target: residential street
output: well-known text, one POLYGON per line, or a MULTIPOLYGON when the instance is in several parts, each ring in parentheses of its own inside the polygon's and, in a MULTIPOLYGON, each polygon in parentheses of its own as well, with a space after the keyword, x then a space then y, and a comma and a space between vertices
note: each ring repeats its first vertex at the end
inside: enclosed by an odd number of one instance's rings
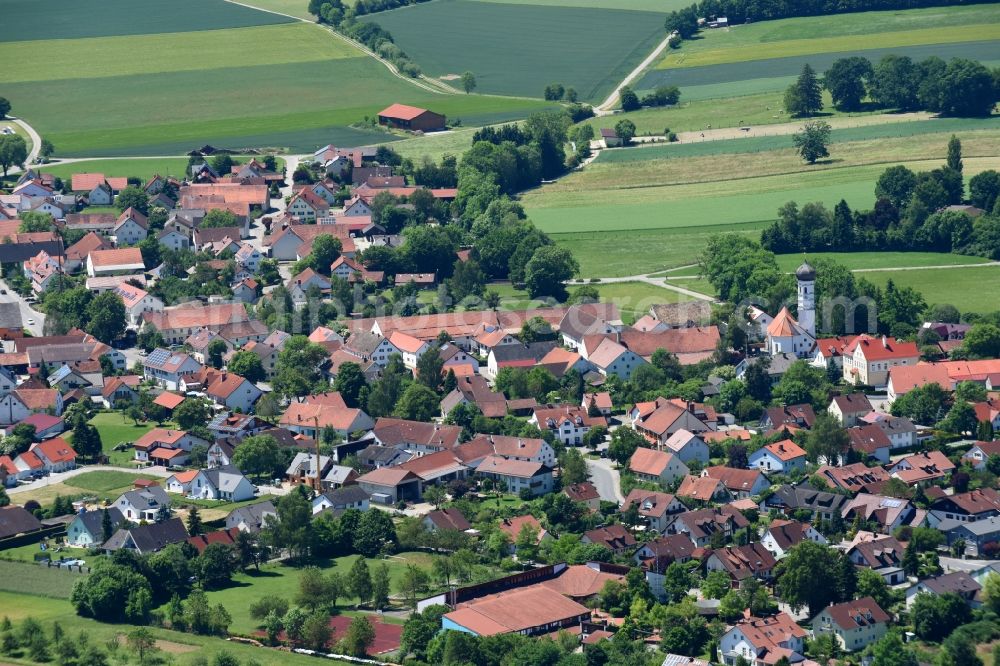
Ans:
POLYGON ((591 479, 602 500, 611 501, 620 504, 624 502, 624 497, 621 492, 619 472, 614 467, 614 462, 608 459, 585 459, 591 479))
POLYGON ((7 303, 18 302, 20 306, 22 322, 23 326, 34 336, 41 336, 44 324, 45 315, 32 309, 16 292, 7 285, 5 281, 0 280, 0 290, 7 292, 6 294, 0 293, 0 303, 7 303))

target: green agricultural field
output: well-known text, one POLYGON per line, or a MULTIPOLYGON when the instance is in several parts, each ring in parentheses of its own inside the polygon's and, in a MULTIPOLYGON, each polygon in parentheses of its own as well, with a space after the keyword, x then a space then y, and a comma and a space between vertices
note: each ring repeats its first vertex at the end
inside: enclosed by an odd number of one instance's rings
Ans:
MULTIPOLYGON (((208 660, 210 664, 218 653, 226 652, 238 659, 240 663, 246 663, 252 659, 259 663, 280 666, 307 666, 317 664, 316 658, 284 651, 260 648, 215 637, 203 636, 150 627, 158 646, 175 666, 190 666, 208 660)), ((124 635, 133 629, 134 625, 116 624, 106 624, 77 616, 68 600, 49 598, 37 595, 0 591, 0 615, 5 615, 16 623, 30 616, 42 622, 45 629, 50 631, 52 622, 59 622, 65 631, 74 635, 82 631, 87 633, 91 642, 102 645, 116 636, 123 646, 123 653, 128 655, 128 649, 124 645, 124 635)), ((348 662, 324 659, 323 663, 335 666, 348 666, 348 662)), ((14 660, 20 663, 28 664, 33 662, 14 660)))
POLYGON ((688 0, 474 0, 479 1, 493 2, 502 4, 586 8, 647 11, 662 13, 664 17, 667 12, 685 8, 693 4, 688 0))
POLYGON ((7 592, 16 592, 60 599, 69 599, 74 582, 85 575, 56 568, 51 568, 36 564, 5 561, 0 561, 0 590, 7 592))
MULTIPOLYGON (((874 62, 889 54, 905 55, 919 61, 934 55, 946 60, 957 57, 983 61, 990 61, 996 59, 1000 42, 1000 28, 990 38, 977 41, 951 42, 905 46, 859 49, 834 52, 815 52, 804 55, 722 63, 713 65, 674 67, 650 70, 636 86, 641 90, 663 85, 677 85, 683 91, 686 86, 731 83, 738 85, 742 81, 766 78, 778 81, 779 77, 797 76, 805 64, 809 64, 818 72, 824 72, 835 60, 848 56, 863 56, 874 62)), ((866 38, 866 44, 879 44, 881 40, 866 38)))
POLYGON ((1000 266, 988 265, 945 269, 933 269, 866 272, 859 275, 882 287, 890 278, 900 287, 912 287, 923 295, 928 304, 950 303, 963 312, 977 312, 982 313, 1000 310, 1000 266))
POLYGON ((764 226, 763 222, 746 224, 631 230, 627 232, 581 232, 552 234, 553 240, 559 245, 572 251, 581 268, 581 277, 619 277, 651 273, 655 271, 694 263, 711 235, 718 233, 743 233, 757 240, 764 226))
MULTIPOLYGON (((1 0, 0 10, 7 26, 17 28, 4 31, 0 41, 46 40, 57 39, 66 40, 117 35, 138 35, 180 32, 196 30, 213 31, 229 28, 285 23, 293 20, 257 11, 222 0, 181 0, 165 3, 154 0, 51 0, 42 8, 32 0, 1 0)), ((66 62, 70 68, 83 64, 78 62, 66 62)))
POLYGON ((396 43, 420 65, 426 74, 437 77, 474 72, 480 92, 541 98, 545 85, 558 82, 577 91, 581 100, 595 101, 605 95, 665 37, 663 27, 664 13, 528 4, 504 4, 466 0, 439 0, 377 14, 364 19, 376 22, 392 34, 396 43))
POLYGON ((316 18, 308 13, 308 1, 304 2, 301 0, 249 0, 242 3, 248 5, 267 11, 296 17, 311 22, 316 18))
MULTIPOLYGON (((946 253, 924 252, 860 252, 844 253, 831 252, 827 253, 808 253, 808 260, 819 259, 828 259, 844 266, 853 271, 864 271, 905 267, 956 266, 981 264, 989 262, 986 258, 946 253)), ((778 263, 782 270, 792 272, 802 263, 803 255, 799 254, 777 255, 778 263)))
MULTIPOLYGON (((834 128, 830 136, 831 144, 855 143, 869 153, 868 159, 872 161, 886 161, 894 158, 881 150, 871 151, 872 145, 877 143, 910 151, 925 149, 924 138, 934 140, 957 133, 974 150, 981 149, 979 141, 998 136, 1000 129, 1000 115, 982 119, 939 118, 891 123, 891 116, 870 116, 866 118, 851 119, 846 122, 872 122, 858 127, 834 128), (915 142, 903 140, 915 136, 922 136, 919 146, 909 146, 915 142), (878 139, 900 139, 897 141, 873 141, 878 139)), ((743 138, 697 141, 686 143, 665 143, 602 151, 594 162, 602 164, 638 162, 653 160, 768 152, 794 148, 793 136, 789 133, 766 136, 766 128, 763 136, 748 136, 743 138)), ((838 146, 831 149, 835 165, 841 163, 841 154, 838 146)), ((803 162, 802 169, 812 169, 803 162)))
POLYGON ((889 48, 893 47, 989 40, 1000 38, 1000 16, 993 5, 983 4, 960 7, 939 7, 901 11, 864 12, 815 17, 803 17, 759 22, 747 25, 737 25, 725 30, 704 30, 698 39, 685 42, 681 48, 668 54, 657 64, 659 68, 686 67, 833 52, 844 52, 869 49, 873 46, 889 48))

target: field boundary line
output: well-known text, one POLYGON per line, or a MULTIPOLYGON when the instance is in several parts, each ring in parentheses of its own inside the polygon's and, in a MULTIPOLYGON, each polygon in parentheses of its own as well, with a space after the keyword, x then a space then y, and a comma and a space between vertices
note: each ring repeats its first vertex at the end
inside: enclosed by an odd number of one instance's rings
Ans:
POLYGON ((434 85, 427 83, 428 78, 421 74, 421 81, 416 80, 401 73, 395 65, 380 56, 366 46, 327 26, 299 17, 272 10, 259 7, 236 0, 224 0, 228 3, 292 19, 296 21, 316 26, 330 33, 351 45, 384 65, 394 76, 428 92, 436 94, 458 94, 457 89, 453 93, 449 93, 434 85))

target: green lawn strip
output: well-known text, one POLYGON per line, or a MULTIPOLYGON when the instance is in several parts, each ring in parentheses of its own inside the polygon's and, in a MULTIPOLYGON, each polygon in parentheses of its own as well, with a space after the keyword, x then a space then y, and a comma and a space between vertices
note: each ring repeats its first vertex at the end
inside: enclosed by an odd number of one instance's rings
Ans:
POLYGON ((391 147, 403 157, 419 161, 426 157, 438 162, 445 155, 460 156, 471 147, 473 134, 478 131, 478 127, 464 127, 443 132, 431 133, 416 137, 411 137, 391 143, 391 147))
MULTIPOLYGON (((55 567, 51 567, 25 562, 13 562, 0 560, 0 590, 60 599, 68 599, 72 591, 73 584, 85 574, 76 573, 55 567)), ((54 557, 59 555, 53 552, 54 557)))
POLYGON ((26 544, 22 546, 0 550, 0 560, 32 563, 36 562, 35 555, 50 559, 59 560, 59 558, 93 560, 86 548, 73 548, 65 546, 58 546, 58 551, 54 548, 47 548, 53 542, 46 539, 42 542, 26 544), (44 541, 47 550, 42 550, 41 546, 44 541))
POLYGON ((650 70, 637 84, 636 88, 647 88, 659 85, 675 85, 681 87, 714 83, 735 82, 765 77, 791 76, 799 73, 805 64, 809 64, 818 72, 822 73, 835 61, 848 55, 864 57, 874 62, 888 55, 904 55, 918 61, 934 55, 946 60, 957 57, 977 60, 991 60, 996 58, 999 41, 995 36, 985 40, 953 42, 892 47, 879 47, 878 40, 868 40, 872 47, 861 50, 854 49, 838 52, 818 52, 792 56, 685 67, 672 67, 650 70))
POLYGON ((985 266, 948 269, 934 269, 887 271, 856 273, 855 277, 861 277, 883 287, 890 278, 898 287, 912 287, 923 295, 928 304, 950 303, 963 312, 991 312, 1000 309, 1000 266, 985 266))
MULTIPOLYGON (((5 31, 0 41, 70 39, 122 35, 139 35, 181 32, 191 30, 216 31, 220 29, 283 23, 293 20, 219 0, 178 0, 168 3, 146 0, 52 0, 46 3, 44 11, 39 11, 38 3, 31 0, 4 0, 3 13, 5 24, 18 29, 5 31)), ((66 63, 71 67, 78 63, 66 63)))
POLYGON ((673 267, 691 264, 704 248, 710 235, 717 233, 743 233, 757 240, 764 223, 747 224, 631 230, 626 233, 616 232, 585 232, 553 234, 552 238, 558 245, 571 250, 581 267, 581 277, 617 277, 648 273, 673 267))
MULTIPOLYGON (((233 584, 224 589, 207 592, 211 604, 222 603, 233 616, 232 632, 242 634, 253 634, 257 629, 260 621, 250 618, 249 607, 253 601, 265 596, 281 596, 293 603, 297 592, 302 569, 276 564, 262 566, 260 573, 251 570, 245 573, 237 573, 233 579, 233 584)), ((391 582, 391 594, 396 595, 398 582, 408 564, 415 564, 429 571, 434 559, 441 557, 427 553, 409 552, 383 559, 369 559, 367 563, 370 572, 383 562, 389 570, 391 582)), ((352 555, 333 559, 321 566, 324 572, 337 572, 345 576, 359 555, 352 555)), ((346 610, 358 603, 357 597, 338 599, 338 605, 346 610)))
POLYGON ((956 27, 965 27, 967 34, 976 31, 979 27, 997 23, 996 8, 988 4, 976 5, 865 12, 808 17, 799 17, 734 26, 727 30, 704 30, 697 39, 685 42, 680 50, 666 54, 659 66, 671 66, 676 62, 696 58, 707 54, 756 46, 761 49, 778 48, 784 43, 800 43, 806 41, 814 44, 813 53, 828 45, 825 39, 863 36, 868 38, 868 44, 862 44, 862 48, 872 44, 880 45, 895 36, 890 33, 907 33, 924 30, 945 30, 956 27))
MULTIPOLYGON (((781 135, 707 141, 692 143, 659 144, 619 150, 603 151, 595 161, 614 163, 711 155, 765 152, 794 147, 793 135, 781 135)), ((987 118, 945 118, 873 124, 831 130, 830 144, 864 141, 881 138, 903 138, 928 134, 948 133, 1000 129, 1000 115, 987 118)))
POLYGON ((500 4, 465 0, 429 2, 361 18, 376 22, 392 34, 396 43, 431 76, 459 74, 467 70, 475 73, 480 92, 541 97, 545 85, 556 82, 575 89, 582 100, 596 101, 606 94, 664 38, 663 13, 590 8, 500 4), (587 38, 599 29, 599 39, 587 38))
MULTIPOLYGON (((251 658, 260 663, 296 666, 306 666, 318 663, 314 657, 278 650, 266 649, 229 641, 217 637, 201 636, 151 627, 159 648, 167 652, 176 666, 189 666, 205 658, 211 663, 217 653, 228 652, 244 664, 251 658)), ((16 623, 29 616, 44 623, 44 628, 50 631, 52 622, 58 621, 66 631, 75 634, 84 630, 92 642, 100 645, 117 636, 121 640, 123 651, 128 652, 122 637, 136 627, 125 624, 107 624, 77 616, 68 600, 50 598, 34 595, 0 591, 0 617, 5 615, 16 623)), ((335 666, 348 666, 348 662, 324 659, 323 663, 335 666)))
POLYGON ((276 12, 312 21, 316 18, 308 13, 308 3, 305 3, 300 0, 249 0, 242 3, 267 11, 276 12))
POLYGON ((681 293, 642 282, 621 282, 623 283, 594 284, 601 296, 602 301, 615 303, 625 324, 630 325, 650 311, 651 306, 659 304, 683 302, 692 299, 681 293))
POLYGON ((11 62, 16 57, 32 63, 31 67, 0 70, 0 83, 64 79, 67 75, 66 62, 73 62, 73 76, 80 79, 160 73, 172 71, 195 71, 271 64, 328 61, 328 66, 335 69, 335 60, 366 56, 348 41, 335 38, 318 26, 297 22, 290 24, 248 27, 214 31, 203 31, 66 40, 42 40, 19 42, 0 42, 0 59, 11 62), (247 49, 249 43, 295 44, 295 48, 279 49, 247 49))
MULTIPOLYGON (((134 453, 131 448, 124 451, 113 451, 115 446, 124 442, 133 442, 155 426, 146 422, 137 426, 132 421, 124 420, 120 412, 105 412, 97 414, 89 422, 96 427, 101 437, 103 454, 109 456, 111 464, 122 466, 134 465, 134 453)), ((72 444, 71 432, 66 439, 72 444)))
POLYGON ((111 470, 95 470, 66 479, 65 484, 85 490, 100 493, 105 493, 131 487, 136 479, 159 480, 159 477, 149 475, 111 470))
MULTIPOLYGON (((828 259, 836 262, 851 270, 862 269, 935 266, 980 264, 988 262, 986 258, 946 253, 924 252, 852 252, 846 253, 828 252, 826 253, 808 253, 808 259, 828 259)), ((802 253, 778 255, 777 260, 782 270, 792 272, 802 263, 802 253)))
POLYGON ((690 279, 680 279, 676 280, 672 279, 668 280, 666 284, 670 284, 697 292, 712 296, 716 296, 716 290, 706 278, 692 278, 690 279))

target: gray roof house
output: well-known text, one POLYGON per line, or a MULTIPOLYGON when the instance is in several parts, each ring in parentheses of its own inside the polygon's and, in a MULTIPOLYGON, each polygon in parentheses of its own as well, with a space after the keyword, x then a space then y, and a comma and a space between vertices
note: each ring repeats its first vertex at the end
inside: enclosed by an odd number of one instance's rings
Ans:
POLYGON ((330 510, 336 515, 347 509, 368 510, 370 503, 370 494, 358 485, 348 485, 316 496, 313 500, 312 507, 313 514, 326 510, 330 510))
POLYGON ((265 525, 268 516, 276 517, 276 510, 274 504, 269 500, 237 508, 226 517, 226 529, 237 528, 243 532, 256 533, 265 525))
POLYGON ((160 485, 154 485, 140 490, 131 490, 124 493, 114 502, 114 506, 119 510, 126 519, 133 522, 148 521, 154 521, 161 507, 170 507, 171 501, 165 490, 160 485))
POLYGON ((205 499, 222 500, 237 502, 250 499, 254 496, 257 489, 243 474, 236 466, 230 464, 212 468, 200 470, 196 477, 192 480, 190 486, 189 497, 205 499))
MULTIPOLYGON (((103 525, 104 510, 93 510, 77 514, 68 525, 66 539, 69 544, 75 547, 90 548, 99 545, 104 542, 103 525)), ((112 528, 112 534, 125 522, 125 518, 115 506, 106 509, 110 517, 112 528)))
POLYGON ((949 547, 957 541, 962 540, 966 543, 966 554, 972 557, 978 557, 981 549, 985 544, 993 542, 1000 542, 1000 515, 973 522, 964 522, 952 519, 946 519, 937 524, 937 529, 945 534, 949 547))
POLYGON ((103 546, 104 550, 109 552, 121 549, 133 550, 140 554, 146 554, 159 551, 168 545, 185 541, 189 537, 180 518, 172 518, 160 523, 151 523, 119 529, 103 546))

